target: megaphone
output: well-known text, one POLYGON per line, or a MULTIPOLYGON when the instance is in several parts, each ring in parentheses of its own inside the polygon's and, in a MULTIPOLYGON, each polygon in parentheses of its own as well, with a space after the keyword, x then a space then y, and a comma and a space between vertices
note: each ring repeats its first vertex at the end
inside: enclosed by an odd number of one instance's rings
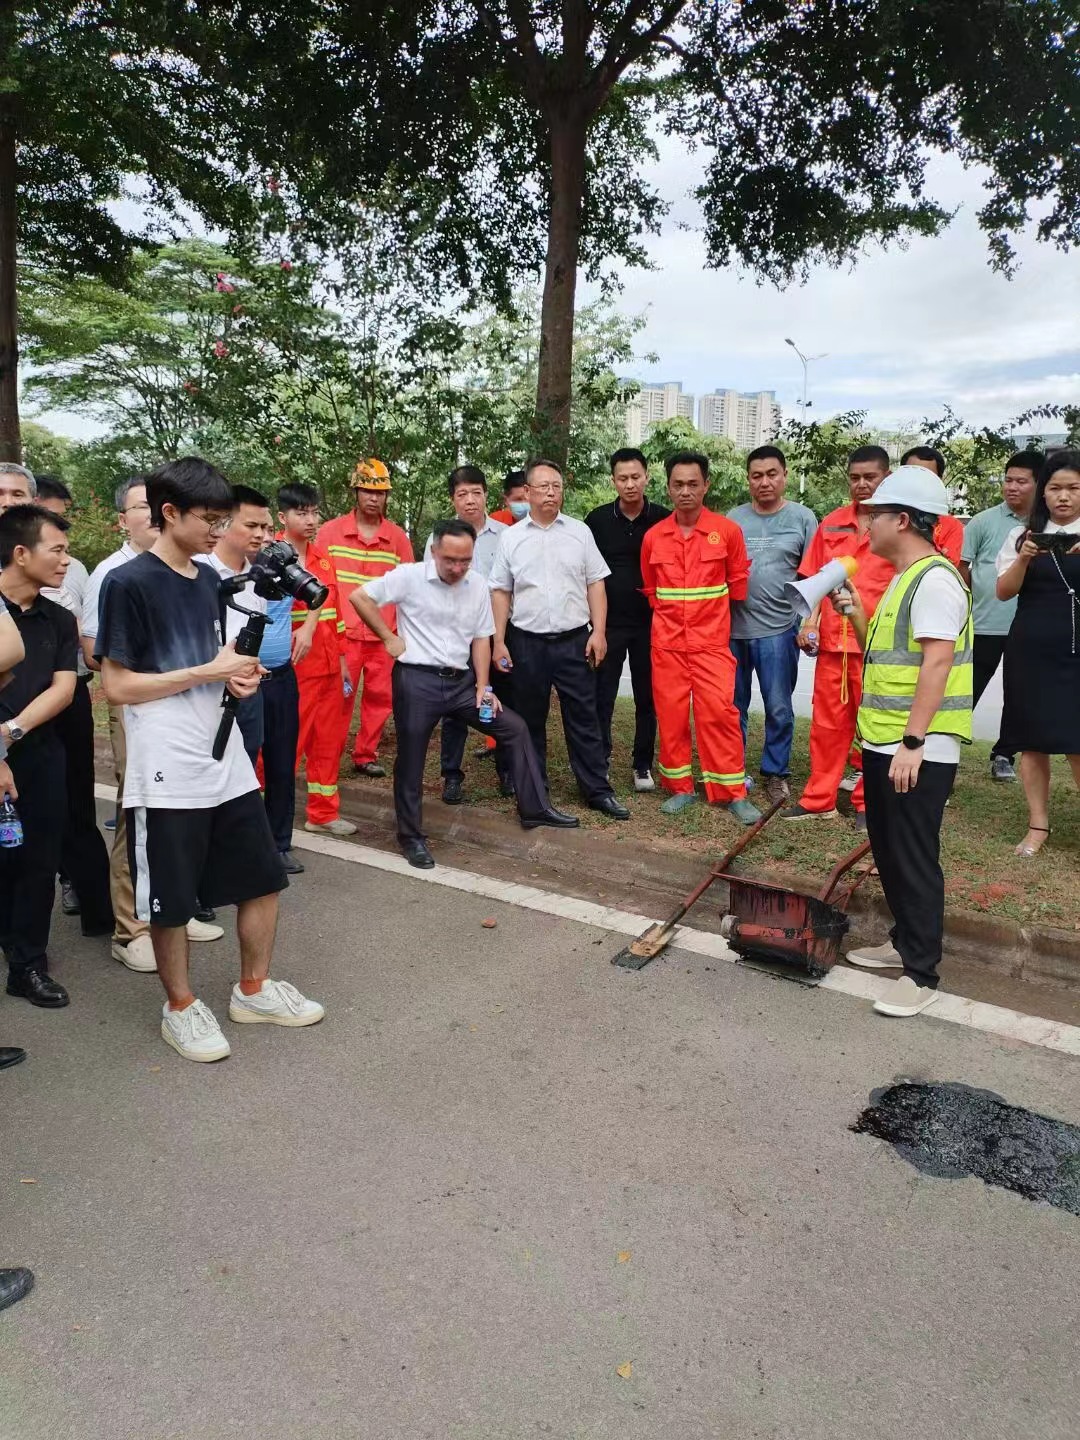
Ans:
MULTIPOLYGON (((813 575, 801 581, 790 581, 785 584, 785 593, 800 620, 808 618, 829 594, 844 585, 856 573, 858 566, 854 557, 844 556, 829 562, 813 575)), ((844 611, 851 611, 849 605, 844 611)))

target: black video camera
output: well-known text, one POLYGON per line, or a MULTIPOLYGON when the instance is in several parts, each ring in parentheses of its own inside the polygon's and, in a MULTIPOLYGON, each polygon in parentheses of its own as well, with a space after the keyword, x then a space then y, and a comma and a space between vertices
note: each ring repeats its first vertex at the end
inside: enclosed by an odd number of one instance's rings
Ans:
POLYGON ((252 562, 250 569, 240 579, 242 584, 252 583, 256 594, 264 599, 277 600, 290 596, 300 601, 310 609, 319 609, 328 598, 329 591, 299 565, 297 551, 286 541, 275 539, 262 548, 252 562))
MULTIPOLYGON (((287 541, 271 541, 258 552, 247 571, 221 583, 222 627, 224 633, 225 607, 234 609, 248 617, 235 642, 236 653, 257 657, 268 620, 267 616, 237 603, 234 597, 250 583, 258 597, 269 600, 280 600, 291 597, 306 605, 309 610, 320 608, 329 597, 329 590, 299 565, 297 551, 287 541)), ((213 745, 213 757, 219 762, 224 756, 238 707, 238 699, 226 689, 222 701, 223 713, 213 745)))

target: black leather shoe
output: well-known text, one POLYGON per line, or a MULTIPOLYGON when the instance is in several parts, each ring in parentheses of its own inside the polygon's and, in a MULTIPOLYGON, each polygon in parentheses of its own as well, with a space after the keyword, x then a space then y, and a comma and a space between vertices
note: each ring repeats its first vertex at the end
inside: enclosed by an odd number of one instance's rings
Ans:
POLYGON ((632 817, 629 809, 618 802, 613 795, 609 795, 595 801, 590 801, 590 809, 606 815, 610 818, 618 820, 628 820, 632 817))
POLYGON ((213 908, 201 905, 201 903, 197 902, 197 907, 194 912, 193 918, 203 923, 210 924, 216 922, 216 912, 213 908))
POLYGON ((461 805, 464 800, 462 780, 453 777, 446 777, 444 781, 442 797, 443 803, 449 805, 461 805))
POLYGON ((358 776, 364 776, 370 778, 385 778, 387 772, 383 766, 377 762, 373 761, 360 764, 354 762, 354 774, 358 776))
POLYGON ((512 779, 507 777, 500 780, 500 793, 505 798, 511 799, 516 798, 516 788, 512 779))
POLYGON ((401 850, 410 865, 416 868, 426 869, 434 868, 435 862, 426 844, 421 840, 417 839, 400 843, 401 850))
POLYGON ((25 1060, 26 1056, 26 1051, 18 1047, 0 1047, 0 1069, 13 1066, 25 1060))
POLYGON ((283 868, 287 875, 293 875, 305 873, 305 867, 299 862, 291 851, 279 852, 283 868))
POLYGON ((12 1305, 29 1293, 34 1284, 33 1272, 26 1267, 0 1269, 0 1310, 12 1305))
POLYGON ((16 973, 9 973, 6 989, 8 995, 25 998, 33 1005, 44 1008, 61 1008, 69 1005, 69 996, 65 988, 46 974, 34 969, 30 969, 16 973))
POLYGON ((62 896, 62 911, 64 915, 72 916, 80 914, 81 909, 79 899, 72 885, 68 882, 64 881, 61 886, 62 896))
POLYGON ((538 814, 526 817, 521 817, 520 821, 522 828, 529 829, 541 827, 562 828, 577 828, 580 823, 579 817, 560 811, 552 806, 538 814))

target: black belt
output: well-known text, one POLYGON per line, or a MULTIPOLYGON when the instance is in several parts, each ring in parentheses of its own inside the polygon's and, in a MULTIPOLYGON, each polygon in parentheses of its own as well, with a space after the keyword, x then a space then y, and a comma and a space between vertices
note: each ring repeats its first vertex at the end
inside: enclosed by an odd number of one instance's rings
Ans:
POLYGON ((293 668, 290 660, 277 667, 269 667, 268 675, 263 678, 270 679, 278 678, 284 675, 293 668))
POLYGON ((415 670, 434 674, 443 679, 460 679, 472 674, 471 669, 467 667, 462 668, 405 662, 402 666, 402 670, 415 670))
POLYGON ((578 637, 589 634, 589 626, 586 624, 570 630, 559 632, 552 632, 542 633, 523 630, 519 627, 515 627, 519 634, 527 635, 530 639, 548 643, 552 643, 578 637))

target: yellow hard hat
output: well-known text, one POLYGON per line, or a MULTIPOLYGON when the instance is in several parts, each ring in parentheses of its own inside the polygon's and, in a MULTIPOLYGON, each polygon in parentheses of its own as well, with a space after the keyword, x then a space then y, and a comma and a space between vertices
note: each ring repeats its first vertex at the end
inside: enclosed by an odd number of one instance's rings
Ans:
POLYGON ((374 491, 391 491, 390 475, 386 465, 377 458, 371 457, 359 462, 354 469, 350 482, 351 487, 374 491))

